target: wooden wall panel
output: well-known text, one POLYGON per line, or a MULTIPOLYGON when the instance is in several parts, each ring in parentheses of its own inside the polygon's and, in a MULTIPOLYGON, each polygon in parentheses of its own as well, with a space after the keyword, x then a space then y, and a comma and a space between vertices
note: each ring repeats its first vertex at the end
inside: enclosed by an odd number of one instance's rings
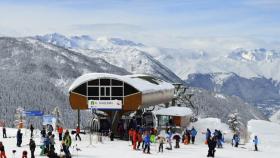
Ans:
POLYGON ((127 96, 124 97, 123 109, 125 112, 130 111, 136 111, 142 103, 142 95, 141 93, 137 93, 135 94, 134 94, 127 96))
POLYGON ((85 96, 70 92, 70 94, 69 98, 70 104, 72 108, 72 109, 76 110, 74 109, 79 109, 84 110, 88 109, 87 97, 85 96))
POLYGON ((176 126, 181 126, 181 117, 177 116, 173 116, 173 121, 176 126))

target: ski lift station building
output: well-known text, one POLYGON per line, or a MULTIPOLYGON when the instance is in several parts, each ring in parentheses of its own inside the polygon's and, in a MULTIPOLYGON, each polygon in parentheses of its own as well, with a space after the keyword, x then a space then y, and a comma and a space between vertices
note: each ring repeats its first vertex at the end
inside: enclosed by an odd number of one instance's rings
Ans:
POLYGON ((121 113, 133 111, 155 105, 169 102, 173 99, 174 93, 174 87, 172 84, 148 75, 124 75, 124 76, 112 74, 104 73, 90 73, 82 76, 76 79, 72 84, 69 89, 69 99, 72 109, 77 110, 84 110, 94 108, 98 110, 109 111, 121 111, 121 113))

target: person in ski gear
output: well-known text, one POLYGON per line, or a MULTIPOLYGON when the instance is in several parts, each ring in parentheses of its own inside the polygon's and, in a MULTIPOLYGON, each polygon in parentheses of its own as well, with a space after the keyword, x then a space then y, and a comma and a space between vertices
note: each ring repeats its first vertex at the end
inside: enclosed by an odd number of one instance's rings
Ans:
POLYGON ((208 141, 211 136, 211 132, 209 128, 207 128, 207 130, 205 134, 206 137, 205 144, 208 144, 208 141))
POLYGON ((240 138, 238 134, 234 134, 233 138, 235 145, 235 147, 238 147, 239 146, 240 138))
POLYGON ((46 137, 46 130, 44 126, 43 129, 41 131, 41 135, 42 137, 46 137))
POLYGON ((22 134, 20 129, 18 129, 17 134, 16 138, 17 136, 17 146, 20 147, 22 143, 22 134))
POLYGON ((193 126, 190 132, 191 136, 191 141, 193 145, 195 142, 195 138, 197 134, 197 131, 193 126))
POLYGON ((28 153, 25 149, 22 153, 22 158, 27 158, 27 155, 28 153))
POLYGON ((58 127, 59 141, 62 141, 63 130, 62 126, 60 126, 58 127))
POLYGON ((7 138, 6 131, 6 129, 4 125, 2 130, 3 134, 3 138, 7 138))
POLYGON ((145 146, 143 152, 144 153, 146 153, 146 149, 147 150, 147 154, 150 154, 150 145, 151 141, 150 140, 150 136, 149 132, 147 132, 145 137, 144 140, 145 146))
POLYGON ((137 130, 133 130, 132 136, 132 140, 133 144, 132 142, 133 148, 133 150, 136 150, 137 141, 139 141, 137 139, 138 135, 138 131, 137 130))
POLYGON ((122 120, 121 120, 118 122, 117 131, 119 133, 121 141, 122 140, 123 140, 125 130, 124 129, 124 125, 122 120))
POLYGON ((177 134, 173 136, 173 139, 175 139, 175 148, 180 148, 179 144, 180 142, 181 137, 177 134))
POLYGON ((49 135, 45 137, 44 138, 44 146, 43 150, 44 148, 43 155, 46 155, 50 150, 50 143, 51 145, 50 139, 50 135, 49 135))
POLYGON ((217 136, 216 134, 217 142, 217 146, 218 148, 222 148, 223 146, 222 147, 223 140, 223 136, 221 131, 219 130, 217 130, 217 136))
POLYGON ((30 139, 29 146, 31 154, 31 158, 35 158, 34 154, 36 146, 35 141, 32 139, 30 139))
POLYGON ((71 137, 68 130, 65 132, 64 138, 63 136, 63 141, 62 146, 63 144, 63 150, 68 157, 71 158, 71 154, 69 150, 70 147, 72 142, 71 137))
POLYGON ((128 132, 129 138, 130 142, 131 140, 132 146, 133 144, 133 137, 134 129, 131 128, 128 132))
POLYGON ((159 143, 159 148, 158 152, 163 152, 163 145, 165 141, 165 140, 164 136, 159 135, 157 139, 159 143))
POLYGON ((138 141, 137 144, 138 142, 137 149, 138 150, 140 150, 140 147, 143 140, 142 135, 142 131, 138 131, 137 140, 138 141))
POLYGON ((55 135, 53 134, 49 136, 50 140, 50 150, 54 151, 55 149, 54 145, 55 147, 55 135))
POLYGON ((80 131, 80 127, 78 125, 76 128, 76 132, 75 139, 76 141, 78 137, 81 142, 80 131))
POLYGON ((34 128, 32 124, 30 124, 31 137, 32 139, 33 137, 33 136, 34 132, 33 134, 34 128))
POLYGON ((215 137, 212 137, 210 136, 207 142, 208 142, 208 152, 207 157, 214 157, 215 153, 216 150, 215 150, 217 142, 216 144, 216 141, 215 137))
POLYGON ((255 149, 255 151, 258 151, 258 145, 259 141, 257 136, 255 136, 253 140, 254 145, 255 149))
POLYGON ((165 149, 172 150, 172 132, 170 131, 168 131, 167 136, 167 141, 169 145, 169 146, 170 147, 165 149))
POLYGON ((5 148, 2 142, 0 142, 0 158, 6 158, 5 152, 5 148))

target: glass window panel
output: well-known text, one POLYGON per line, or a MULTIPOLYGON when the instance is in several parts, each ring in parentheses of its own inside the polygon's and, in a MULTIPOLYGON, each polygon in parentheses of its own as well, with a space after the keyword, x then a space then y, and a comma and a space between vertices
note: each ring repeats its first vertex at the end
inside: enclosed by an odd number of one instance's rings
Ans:
POLYGON ((123 87, 112 87, 112 96, 123 96, 123 87))
POLYGON ((100 85, 106 85, 107 86, 108 85, 109 87, 110 83, 110 79, 100 79, 100 85))
POLYGON ((99 96, 99 87, 88 87, 88 96, 99 96))

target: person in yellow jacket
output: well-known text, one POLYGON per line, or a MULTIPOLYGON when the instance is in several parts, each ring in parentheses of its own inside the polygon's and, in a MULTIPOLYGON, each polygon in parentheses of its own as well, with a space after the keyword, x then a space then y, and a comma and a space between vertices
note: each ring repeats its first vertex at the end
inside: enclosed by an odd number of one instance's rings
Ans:
POLYGON ((63 150, 65 153, 66 158, 71 158, 71 154, 69 150, 70 147, 72 143, 71 137, 68 130, 65 132, 65 134, 63 138, 62 144, 63 150))

